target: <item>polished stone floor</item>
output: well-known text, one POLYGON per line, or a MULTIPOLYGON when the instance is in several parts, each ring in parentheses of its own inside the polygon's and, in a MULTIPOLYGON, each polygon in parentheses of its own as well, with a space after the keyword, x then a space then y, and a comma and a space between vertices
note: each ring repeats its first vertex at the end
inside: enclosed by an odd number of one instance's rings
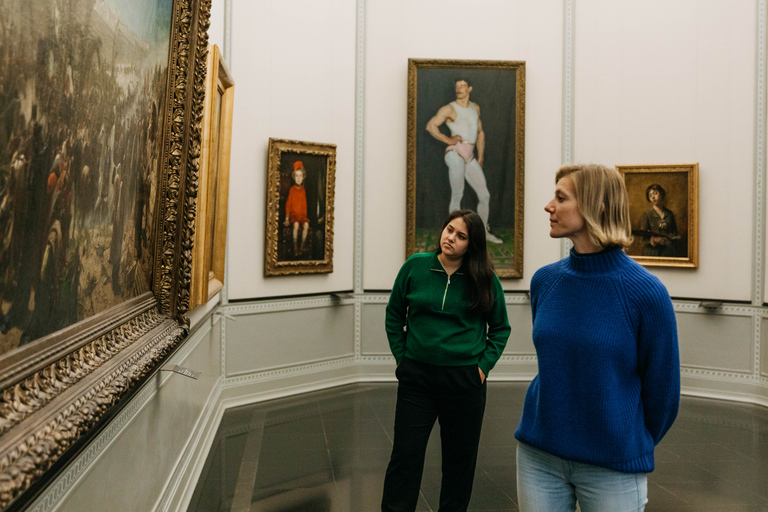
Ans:
MULTIPOLYGON (((357 384, 228 410, 225 414, 191 502, 189 512, 229 511, 300 512, 376 512, 379 508, 383 480, 392 444, 396 384, 357 384)), ((768 408, 684 396, 677 421, 656 451, 656 470, 649 475, 649 502, 646 512, 768 512, 768 408)), ((490 383, 471 511, 518 511, 515 481, 515 433, 528 383, 490 383)), ((439 425, 430 439, 418 511, 436 511, 439 494, 440 474, 439 425)))

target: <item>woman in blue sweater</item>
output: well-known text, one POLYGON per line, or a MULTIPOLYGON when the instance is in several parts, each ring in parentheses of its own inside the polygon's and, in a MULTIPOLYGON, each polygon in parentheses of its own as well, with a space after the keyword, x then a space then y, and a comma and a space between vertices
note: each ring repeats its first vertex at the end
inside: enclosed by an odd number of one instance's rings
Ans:
POLYGON ((531 300, 533 319, 533 339, 537 354, 539 372, 528 389, 521 421, 515 435, 519 442, 517 456, 517 483, 521 512, 555 512, 575 510, 577 499, 583 512, 643 511, 647 500, 647 473, 654 469, 654 448, 672 425, 678 411, 680 391, 679 357, 675 317, 670 297, 661 282, 622 251, 631 243, 628 199, 623 179, 616 170, 593 164, 561 167, 556 176, 555 197, 545 206, 550 218, 550 237, 568 238, 574 243, 569 257, 539 269, 531 280, 531 300))

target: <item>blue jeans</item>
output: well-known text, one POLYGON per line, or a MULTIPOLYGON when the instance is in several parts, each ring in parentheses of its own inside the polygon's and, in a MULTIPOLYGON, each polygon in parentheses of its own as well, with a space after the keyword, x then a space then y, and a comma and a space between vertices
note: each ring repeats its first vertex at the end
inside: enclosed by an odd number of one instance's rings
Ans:
POLYGON ((577 500, 582 512, 643 512, 647 501, 647 475, 643 473, 624 473, 592 465, 565 460, 532 447, 519 441, 517 451, 517 486, 520 512, 574 512, 577 500))

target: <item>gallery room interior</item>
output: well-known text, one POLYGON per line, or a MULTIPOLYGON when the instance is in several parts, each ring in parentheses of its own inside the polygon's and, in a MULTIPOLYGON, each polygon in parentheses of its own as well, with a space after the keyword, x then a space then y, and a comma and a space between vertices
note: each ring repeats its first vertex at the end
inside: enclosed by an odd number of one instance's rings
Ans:
MULTIPOLYGON (((508 164, 513 195, 491 192, 489 222, 494 233, 514 242, 510 270, 501 280, 512 332, 502 356, 489 375, 488 398, 470 511, 519 511, 515 481, 515 433, 527 387, 537 372, 529 291, 535 270, 568 256, 569 243, 551 238, 545 204, 553 197, 555 171, 566 162, 594 162, 626 170, 672 168, 684 173, 686 201, 669 202, 687 244, 676 257, 640 261, 663 283, 672 299, 678 329, 682 398, 677 421, 656 450, 656 470, 648 475, 648 511, 768 511, 768 252, 766 230, 768 166, 768 0, 491 0, 478 2, 375 0, 212 0, 207 37, 223 64, 215 66, 233 104, 231 117, 208 129, 232 139, 227 172, 201 186, 200 198, 224 194, 224 223, 202 225, 200 219, 222 219, 221 203, 197 203, 196 231, 211 245, 177 249, 174 269, 220 257, 206 289, 193 276, 191 305, 184 274, 147 284, 163 316, 188 320, 166 359, 145 374, 61 461, 22 485, 3 461, 0 488, 8 510, 55 511, 379 511, 384 476, 392 446, 397 379, 383 320, 392 285, 413 241, 414 211, 424 207, 411 182, 418 173, 414 138, 429 136, 424 126, 416 126, 416 86, 409 79, 409 59, 436 60, 455 70, 482 61, 519 63, 513 93, 515 156, 508 164), (306 179, 311 230, 307 236, 275 206, 306 179), (331 169, 316 188, 325 199, 312 198, 313 164, 331 169), (166 284, 181 300, 164 303, 166 284)), ((440 486, 439 425, 432 432, 417 511, 438 511, 440 486)), ((190 85, 189 106, 197 103, 202 81, 190 85)), ((495 143, 491 121, 485 124, 487 146, 495 143)), ((476 196, 467 192, 463 206, 476 209, 476 196)), ((191 130, 183 151, 197 152, 191 130)), ((28 419, 8 431, 32 427, 28 419)))

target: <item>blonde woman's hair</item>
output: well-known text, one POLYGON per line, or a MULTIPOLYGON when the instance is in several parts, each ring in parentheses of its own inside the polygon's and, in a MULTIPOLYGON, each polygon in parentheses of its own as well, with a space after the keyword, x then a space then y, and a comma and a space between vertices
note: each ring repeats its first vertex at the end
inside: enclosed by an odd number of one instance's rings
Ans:
POLYGON ((574 183, 579 210, 585 220, 588 233, 593 243, 603 248, 610 246, 619 246, 625 250, 631 245, 632 241, 628 196, 624 180, 619 171, 597 164, 577 164, 561 166, 556 175, 556 183, 565 176, 569 176, 574 183))

